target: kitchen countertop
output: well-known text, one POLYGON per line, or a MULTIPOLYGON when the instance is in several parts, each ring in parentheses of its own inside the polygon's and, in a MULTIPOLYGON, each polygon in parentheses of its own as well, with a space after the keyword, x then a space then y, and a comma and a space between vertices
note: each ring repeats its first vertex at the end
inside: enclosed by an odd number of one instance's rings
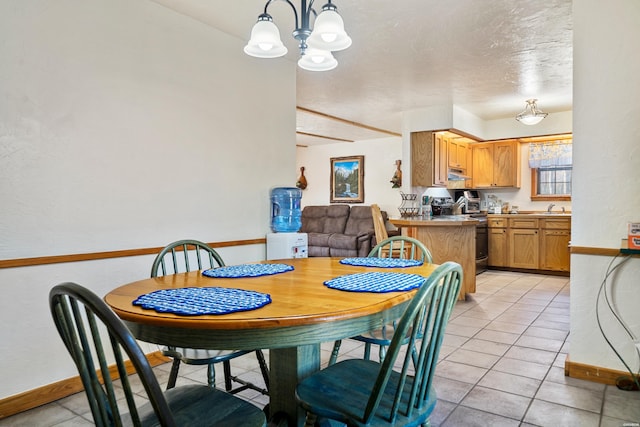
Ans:
POLYGON ((571 218, 571 212, 565 213, 555 212, 551 213, 541 212, 532 212, 528 213, 524 212, 523 213, 511 214, 488 214, 487 216, 488 218, 497 217, 495 218, 504 217, 514 217, 523 216, 539 218, 552 218, 556 217, 563 218, 571 218))
POLYGON ((466 215, 443 215, 439 216, 433 216, 430 218, 425 218, 418 216, 414 217, 390 218, 389 221, 396 226, 419 226, 417 227, 426 226, 428 227, 433 226, 437 227, 444 226, 475 226, 479 223, 479 219, 466 215))

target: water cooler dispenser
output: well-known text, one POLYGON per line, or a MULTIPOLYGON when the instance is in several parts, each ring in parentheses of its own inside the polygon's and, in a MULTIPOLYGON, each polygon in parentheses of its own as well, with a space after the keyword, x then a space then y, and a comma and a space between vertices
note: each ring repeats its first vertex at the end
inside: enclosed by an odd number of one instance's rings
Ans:
POLYGON ((267 260, 302 258, 308 258, 308 242, 306 233, 268 233, 266 238, 267 242, 267 260))
POLYGON ((299 188, 293 187, 279 187, 271 189, 271 229, 273 232, 267 234, 267 260, 298 258, 306 258, 308 255, 308 242, 306 233, 297 233, 302 226, 301 217, 301 202, 302 192, 299 188))

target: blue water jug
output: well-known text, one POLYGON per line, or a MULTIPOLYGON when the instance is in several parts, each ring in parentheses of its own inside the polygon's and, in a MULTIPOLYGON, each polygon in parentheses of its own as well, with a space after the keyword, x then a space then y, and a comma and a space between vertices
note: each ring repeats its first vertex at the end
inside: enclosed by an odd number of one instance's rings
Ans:
POLYGON ((302 227, 301 216, 301 206, 302 190, 295 187, 276 187, 271 190, 271 228, 273 232, 296 232, 302 227))

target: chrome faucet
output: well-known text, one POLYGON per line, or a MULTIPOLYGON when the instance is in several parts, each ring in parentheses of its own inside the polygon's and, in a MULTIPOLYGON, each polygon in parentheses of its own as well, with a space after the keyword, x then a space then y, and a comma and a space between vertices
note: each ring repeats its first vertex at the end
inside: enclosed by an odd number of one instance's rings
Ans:
POLYGON ((547 212, 550 213, 551 213, 552 209, 555 205, 556 204, 550 203, 547 209, 547 212))
POLYGON ((562 209, 562 213, 565 214, 566 213, 564 205, 561 209, 562 209))

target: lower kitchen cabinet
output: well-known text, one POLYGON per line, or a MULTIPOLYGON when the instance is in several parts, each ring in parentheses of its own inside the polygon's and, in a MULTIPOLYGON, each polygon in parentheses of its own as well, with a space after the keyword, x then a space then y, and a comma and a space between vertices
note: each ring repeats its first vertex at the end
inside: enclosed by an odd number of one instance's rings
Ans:
POLYGON ((543 214, 539 215, 520 215, 488 216, 488 226, 489 266, 495 267, 566 272, 570 272, 570 253, 569 249, 571 229, 571 217, 548 218, 543 214))
POLYGON ((539 234, 537 229, 530 229, 510 228, 508 232, 509 246, 509 267, 529 269, 538 269, 539 261, 539 234))
POLYGON ((496 218, 497 219, 488 220, 488 265, 495 267, 508 267, 508 254, 507 223, 506 219, 502 219, 496 218))
POLYGON ((550 219, 543 219, 541 226, 541 248, 540 268, 545 270, 562 271, 570 272, 570 249, 569 247, 571 235, 571 226, 570 219, 566 218, 554 218, 550 219))

